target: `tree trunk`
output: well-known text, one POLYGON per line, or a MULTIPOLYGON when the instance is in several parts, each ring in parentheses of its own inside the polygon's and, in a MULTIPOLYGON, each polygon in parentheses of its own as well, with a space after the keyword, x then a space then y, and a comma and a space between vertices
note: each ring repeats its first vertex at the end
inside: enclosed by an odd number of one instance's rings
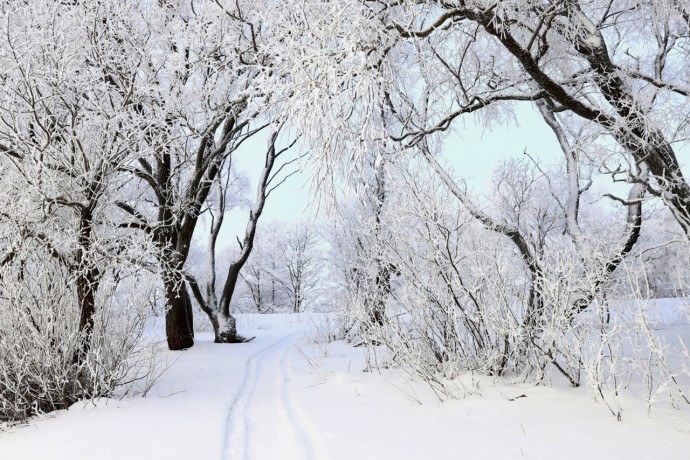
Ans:
POLYGON ((244 341, 237 335, 236 320, 233 316, 227 316, 219 312, 216 316, 212 317, 212 324, 214 328, 215 338, 214 343, 240 343, 244 341))
POLYGON ((374 297, 371 301, 369 306, 370 316, 371 323, 383 327, 386 319, 386 300, 390 293, 390 272, 383 262, 377 258, 377 273, 375 277, 375 292, 374 297))
POLYGON ((170 350, 181 350, 189 348, 194 345, 194 340, 192 328, 192 324, 190 324, 191 306, 186 286, 177 276, 171 275, 165 276, 165 287, 167 308, 166 311, 166 335, 168 346, 170 350))
POLYGON ((185 300, 185 304, 187 320, 188 326, 193 339, 195 335, 194 328, 193 305, 189 292, 186 282, 183 286, 183 293, 185 300))
POLYGON ((77 294, 80 310, 80 316, 79 331, 84 334, 81 339, 82 342, 78 356, 75 357, 75 362, 81 360, 86 354, 89 351, 94 322, 94 317, 96 310, 96 298, 95 294, 98 288, 99 278, 98 268, 90 261, 91 242, 93 226, 93 216, 91 208, 86 207, 82 210, 80 218, 80 229, 79 242, 80 246, 77 256, 77 262, 78 270, 76 282, 77 294))
POLYGON ((77 278, 76 283, 78 300, 80 308, 80 319, 79 330, 85 334, 85 348, 88 348, 88 338, 91 334, 93 327, 94 321, 93 317, 96 309, 95 292, 97 288, 97 282, 92 271, 87 271, 84 273, 80 273, 77 278))
MULTIPOLYGON (((385 323, 386 315, 386 300, 390 293, 390 272, 386 262, 381 259, 381 254, 377 254, 375 258, 376 268, 376 273, 374 279, 374 292, 373 298, 369 299, 369 305, 366 306, 369 312, 371 324, 375 324, 382 327, 385 323)), ((386 198, 386 187, 385 162, 383 156, 375 167, 375 178, 376 182, 375 187, 374 206, 375 210, 375 227, 374 231, 378 239, 382 232, 382 218, 383 208, 386 198)))

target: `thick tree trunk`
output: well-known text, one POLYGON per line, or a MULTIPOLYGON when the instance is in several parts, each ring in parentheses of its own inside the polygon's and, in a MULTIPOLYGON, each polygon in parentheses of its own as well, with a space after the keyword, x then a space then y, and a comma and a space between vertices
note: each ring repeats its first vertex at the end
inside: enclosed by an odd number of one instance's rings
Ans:
POLYGON ((92 337, 96 307, 95 293, 97 289, 97 279, 94 270, 89 270, 79 274, 76 281, 77 297, 80 309, 80 317, 79 330, 82 334, 79 348, 75 352, 73 358, 73 363, 83 363, 91 347, 92 337))
POLYGON ((194 345, 194 339, 192 325, 190 322, 191 308, 191 303, 185 284, 174 275, 165 276, 165 289, 167 309, 166 310, 166 335, 168 346, 170 350, 181 350, 189 348, 194 345))
POLYGON ((208 316, 214 330, 214 343, 239 343, 244 342, 243 338, 237 334, 236 321, 234 317, 229 314, 224 314, 218 305, 214 294, 209 295, 208 299, 204 297, 198 284, 195 278, 191 277, 188 279, 191 290, 200 307, 208 316))

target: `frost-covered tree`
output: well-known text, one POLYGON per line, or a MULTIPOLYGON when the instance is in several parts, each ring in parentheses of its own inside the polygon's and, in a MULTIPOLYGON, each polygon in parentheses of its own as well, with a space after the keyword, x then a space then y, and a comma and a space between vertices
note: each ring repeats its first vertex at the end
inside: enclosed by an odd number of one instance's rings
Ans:
POLYGON ((284 238, 284 251, 281 258, 284 274, 281 283, 289 301, 293 312, 298 313, 307 309, 317 301, 316 295, 321 275, 322 263, 319 246, 319 235, 313 223, 299 222, 288 228, 284 238))
MULTIPOLYGON (((118 189, 108 201, 119 209, 108 209, 108 216, 120 220, 112 227, 153 242, 166 300, 166 333, 170 349, 185 349, 193 344, 191 301, 188 293, 186 264, 195 230, 213 187, 230 163, 228 159, 246 139, 272 125, 271 141, 278 130, 266 108, 269 94, 260 83, 271 59, 262 53, 260 9, 267 5, 205 0, 190 2, 174 0, 145 4, 134 0, 116 3, 45 2, 46 17, 32 5, 12 1, 2 7, 8 18, 3 57, 8 66, 2 77, 6 87, 5 123, 7 135, 0 147, 7 160, 17 162, 31 150, 31 161, 22 161, 29 181, 34 181, 29 166, 38 171, 38 187, 59 189, 57 175, 79 185, 80 191, 61 194, 59 190, 39 190, 53 206, 80 217, 79 248, 70 263, 79 274, 80 297, 85 312, 84 325, 87 329, 99 271, 85 254, 91 249, 94 213, 107 188, 118 189), (44 186, 40 179, 43 169, 52 171, 55 183, 44 186)), ((47 234, 35 232, 34 238, 48 239, 47 234)), ((251 250, 251 244, 244 246, 244 260, 251 250)), ((225 297, 230 298, 233 290, 228 287, 225 297)), ((256 212, 249 221, 259 219, 256 212)))
MULTIPOLYGON (((547 167, 527 159, 510 160, 495 170, 493 191, 478 207, 476 199, 459 184, 448 186, 442 173, 416 161, 391 165, 390 200, 381 217, 389 236, 378 243, 378 251, 396 266, 396 275, 386 299, 388 319, 383 327, 368 328, 369 342, 387 347, 394 362, 430 383, 442 395, 455 395, 451 379, 467 369, 495 375, 516 374, 537 381, 549 380, 553 372, 564 375, 574 385, 585 383, 596 385, 605 381, 590 373, 591 356, 582 350, 612 340, 595 320, 611 284, 612 276, 630 253, 639 234, 641 203, 636 198, 640 188, 633 184, 627 204, 614 214, 610 206, 600 206, 595 191, 586 188, 587 176, 579 178, 577 216, 568 224, 567 213, 569 177, 566 168, 547 167), (578 229, 567 229, 574 221, 578 229)), ((349 301, 345 310, 356 318, 366 318, 366 311, 357 301, 349 301)), ((622 363, 611 357, 614 368, 622 363)))
POLYGON ((123 217, 115 205, 128 183, 119 172, 132 161, 139 137, 132 120, 133 109, 126 99, 113 92, 98 68, 88 65, 94 49, 85 45, 94 31, 83 21, 85 12, 47 2, 39 10, 17 3, 8 4, 2 34, 2 77, 0 117, 0 143, 3 190, 2 222, 5 234, 14 236, 3 239, 6 250, 2 264, 13 263, 24 245, 40 248, 61 264, 72 279, 81 313, 79 325, 84 334, 84 351, 88 350, 90 332, 93 326, 99 284, 108 271, 136 263, 148 264, 145 239, 136 237, 118 224, 123 217), (40 27, 48 18, 55 26, 50 28, 40 27))
POLYGON ((442 133, 462 125, 464 116, 477 116, 489 127, 513 118, 515 103, 540 100, 551 106, 555 118, 589 130, 589 136, 575 140, 588 143, 589 154, 609 153, 612 141, 617 145, 613 162, 610 155, 596 158, 600 165, 631 181, 644 183, 649 192, 662 198, 686 232, 690 236, 690 187, 681 169, 678 154, 688 134, 688 9, 682 2, 580 1, 564 0, 537 2, 530 0, 493 1, 477 0, 438 5, 425 2, 353 2, 317 3, 307 11, 289 3, 281 5, 277 20, 285 24, 276 43, 284 57, 274 75, 284 83, 284 111, 296 115, 297 122, 310 137, 322 183, 332 170, 350 170, 362 162, 348 160, 372 154, 369 143, 392 138, 405 149, 425 141, 434 144, 442 133), (308 30, 298 40, 284 38, 300 26, 308 30))
POLYGON ((93 26, 91 11, 41 0, 34 2, 5 2, 0 8, 0 99, 0 208, 0 421, 21 420, 42 412, 66 408, 79 399, 111 395, 119 386, 136 380, 137 352, 143 327, 143 311, 137 307, 147 296, 147 270, 156 271, 155 254, 147 239, 121 224, 124 216, 116 204, 130 185, 121 172, 136 152, 140 135, 132 118, 136 115, 126 98, 112 91, 99 69, 91 65, 93 26), (138 289, 122 286, 135 279, 138 289))
POLYGON ((392 236, 389 230, 388 214, 402 211, 397 204, 389 205, 389 195, 399 195, 398 184, 389 187, 391 158, 390 153, 383 153, 375 157, 367 158, 362 168, 352 172, 347 190, 337 197, 336 205, 337 213, 326 229, 327 238, 330 248, 327 266, 331 267, 330 280, 343 290, 341 301, 357 308, 346 309, 351 313, 355 311, 352 334, 363 332, 372 327, 383 327, 388 319, 387 306, 397 268, 388 251, 386 241, 392 236))
POLYGON ((92 65, 100 70, 103 80, 130 105, 139 122, 140 139, 135 159, 124 169, 136 183, 136 189, 119 202, 120 209, 129 214, 129 227, 139 229, 150 236, 158 248, 158 259, 162 274, 166 303, 166 333, 170 349, 181 349, 193 346, 191 304, 185 277, 185 269, 190 247, 206 201, 229 156, 249 137, 262 130, 268 122, 257 119, 261 110, 260 95, 255 98, 250 86, 259 71, 247 63, 258 50, 258 37, 250 22, 254 11, 251 5, 206 0, 187 2, 175 0, 148 4, 134 1, 92 6, 98 19, 94 24, 92 65))
POLYGON ((223 225, 225 208, 229 189, 221 176, 216 185, 218 196, 215 204, 216 211, 212 218, 208 248, 208 276, 204 292, 199 282, 192 274, 187 274, 186 279, 190 284, 195 298, 203 311, 207 313, 215 331, 215 342, 220 343, 242 342, 242 337, 237 334, 236 321, 231 312, 231 306, 240 278, 241 271, 247 262, 254 248, 258 222, 263 212, 268 197, 294 172, 285 174, 285 167, 289 167, 295 160, 282 161, 284 155, 294 145, 295 140, 284 146, 279 145, 280 127, 275 127, 269 136, 265 157, 265 161, 258 180, 255 200, 250 210, 243 239, 239 242, 239 251, 231 256, 225 271, 220 270, 216 255, 218 249, 219 237, 223 225))
POLYGON ((321 240, 318 227, 314 222, 300 221, 291 223, 275 221, 259 228, 256 239, 255 249, 240 274, 244 287, 243 298, 259 313, 270 312, 278 310, 287 310, 298 313, 320 304, 323 291, 322 283, 325 279, 321 240))

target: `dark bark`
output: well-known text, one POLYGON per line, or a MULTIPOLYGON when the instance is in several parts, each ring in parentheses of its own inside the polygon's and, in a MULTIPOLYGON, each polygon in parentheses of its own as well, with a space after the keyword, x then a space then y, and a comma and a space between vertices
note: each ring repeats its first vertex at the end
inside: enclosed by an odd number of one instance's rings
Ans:
POLYGON ((88 350, 89 339, 94 326, 94 316, 96 308, 95 293, 97 289, 97 281, 94 276, 92 270, 78 275, 76 280, 78 301, 80 306, 80 319, 79 328, 84 334, 84 351, 88 350))
POLYGON ((165 288, 165 294, 167 307, 166 312, 166 335, 168 346, 170 350, 181 350, 189 348, 194 345, 194 341, 192 325, 189 320, 191 309, 190 299, 186 289, 186 284, 173 273, 164 280, 165 288))
POLYGON ((228 344, 239 343, 243 343, 245 340, 237 334, 236 329, 232 329, 221 332, 216 331, 214 338, 214 343, 221 343, 228 344))
POLYGON ((214 343, 241 343, 245 341, 245 339, 239 335, 238 335, 236 327, 236 322, 233 317, 224 318, 225 321, 230 323, 223 328, 220 327, 216 318, 212 323, 214 326, 214 343))
POLYGON ((194 277, 190 276, 188 278, 189 286, 200 307, 208 316, 214 330, 214 343, 241 343, 246 340, 237 333, 235 317, 230 316, 224 316, 218 309, 215 299, 215 295, 211 294, 209 297, 204 297, 198 284, 194 277))
MULTIPOLYGON (((159 245, 162 249, 165 271, 166 289, 169 308, 166 315, 166 332, 169 348, 175 350, 192 347, 193 343, 193 314, 191 300, 186 285, 182 280, 182 274, 202 207, 208 197, 213 183, 220 174, 224 158, 230 154, 225 150, 230 141, 239 134, 244 125, 238 126, 235 116, 231 113, 226 117, 218 144, 210 141, 210 137, 203 138, 195 153, 195 164, 192 178, 184 186, 185 202, 190 203, 187 209, 179 215, 174 213, 176 194, 173 192, 178 184, 174 182, 181 179, 172 173, 170 152, 165 151, 156 158, 157 166, 157 179, 160 200, 158 221, 163 227, 158 234, 159 245)), ((219 123, 208 131, 213 134, 220 127, 219 123)))
POLYGON ((89 260, 93 227, 93 217, 92 212, 89 208, 81 210, 80 221, 79 249, 77 255, 77 278, 76 280, 78 301, 80 306, 80 319, 79 328, 84 334, 84 351, 88 350, 88 343, 93 327, 94 321, 93 317, 95 313, 96 306, 95 293, 98 287, 98 270, 89 260))
POLYGON ((91 259, 93 227, 93 214, 92 207, 85 207, 81 209, 79 220, 79 248, 76 253, 75 263, 71 268, 76 271, 76 280, 77 300, 79 304, 80 314, 79 330, 82 334, 79 350, 74 357, 74 362, 81 362, 88 352, 90 348, 96 310, 96 294, 99 285, 100 273, 98 268, 91 259))

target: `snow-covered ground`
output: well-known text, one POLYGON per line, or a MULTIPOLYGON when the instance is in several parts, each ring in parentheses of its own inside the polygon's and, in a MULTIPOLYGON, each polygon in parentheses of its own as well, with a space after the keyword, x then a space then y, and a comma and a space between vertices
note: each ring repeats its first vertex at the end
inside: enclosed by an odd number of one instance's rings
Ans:
POLYGON ((134 397, 76 404, 69 410, 41 418, 11 432, 0 434, 0 460, 155 459, 462 459, 499 459, 520 458, 545 459, 690 459, 690 411, 655 410, 649 416, 643 404, 632 399, 625 401, 623 422, 615 421, 604 404, 595 403, 584 389, 498 384, 486 377, 475 379, 476 389, 462 399, 440 403, 423 383, 415 382, 398 370, 367 371, 366 351, 341 342, 314 344, 311 326, 320 321, 318 315, 243 315, 238 319, 241 333, 257 337, 249 343, 236 345, 214 345, 209 334, 200 334, 194 347, 186 352, 165 352, 170 367, 146 398, 134 397))

